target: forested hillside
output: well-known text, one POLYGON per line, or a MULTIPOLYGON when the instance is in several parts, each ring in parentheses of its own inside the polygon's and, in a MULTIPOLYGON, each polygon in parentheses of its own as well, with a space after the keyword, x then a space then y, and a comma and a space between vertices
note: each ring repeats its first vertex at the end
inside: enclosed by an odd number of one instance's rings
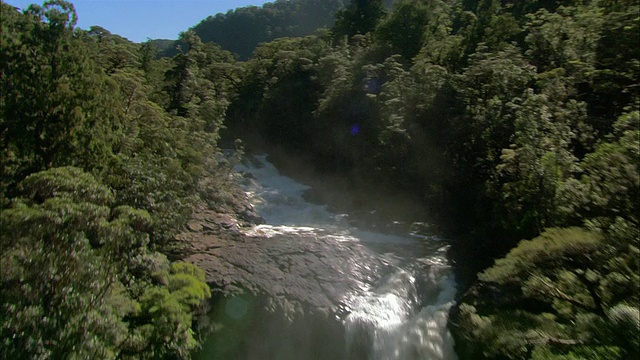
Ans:
POLYGON ((460 279, 465 288, 452 320, 460 359, 628 359, 640 356, 640 240, 638 199, 640 195, 640 0, 397 0, 391 9, 380 0, 354 0, 336 14, 334 26, 311 35, 276 39, 258 46, 244 63, 208 41, 229 42, 249 25, 225 28, 234 19, 251 20, 274 37, 249 37, 232 51, 248 57, 256 43, 303 30, 285 18, 293 5, 327 13, 338 1, 280 1, 264 7, 284 22, 258 22, 264 11, 252 7, 212 18, 181 34, 181 51, 173 57, 156 60, 153 43, 134 44, 98 26, 85 31, 74 27, 76 15, 70 2, 53 0, 20 13, 2 2, 0 130, 2 168, 1 229, 1 358, 187 358, 199 339, 192 322, 201 302, 211 295, 200 270, 188 264, 169 261, 165 255, 196 202, 217 206, 226 197, 229 170, 221 160, 218 144, 224 124, 226 138, 242 137, 250 147, 268 144, 292 154, 309 156, 320 170, 351 178, 355 186, 383 185, 406 191, 431 209, 431 220, 437 220, 456 241, 452 250, 457 267, 479 275, 460 279), (208 33, 207 23, 217 23, 219 33, 208 33))
POLYGON ((0 359, 133 359, 188 358, 200 339, 192 322, 211 293, 201 270, 191 264, 169 261, 165 254, 174 244, 173 238, 190 216, 192 206, 203 201, 215 207, 224 198, 229 170, 219 162, 218 133, 233 92, 230 84, 238 71, 231 55, 212 45, 203 43, 192 33, 183 33, 182 40, 190 47, 174 58, 156 61, 150 44, 136 45, 97 26, 85 31, 74 27, 77 16, 71 3, 55 0, 31 6, 22 13, 1 2, 0 65, 0 130, 2 177, 0 192, 0 278, 1 290, 0 359))
POLYGON ((236 54, 242 59, 248 59, 259 43, 270 41, 282 37, 293 37, 310 35, 317 29, 323 27, 329 27, 333 25, 335 13, 344 5, 345 0, 308 0, 286 1, 279 0, 274 2, 265 3, 262 7, 252 6, 231 10, 225 14, 217 14, 213 16, 209 16, 192 28, 204 42, 213 42, 220 45, 224 49, 236 54))
MULTIPOLYGON (((209 16, 196 25, 191 29, 205 42, 212 42, 237 55, 244 60, 249 58, 258 44, 284 37, 298 37, 310 35, 320 28, 328 28, 334 25, 336 14, 349 4, 348 0, 278 0, 266 3, 262 7, 251 6, 234 9, 227 12, 209 16)), ((173 48, 168 48, 161 54, 174 55, 173 48)), ((393 0, 383 0, 385 7, 390 7, 393 0)))

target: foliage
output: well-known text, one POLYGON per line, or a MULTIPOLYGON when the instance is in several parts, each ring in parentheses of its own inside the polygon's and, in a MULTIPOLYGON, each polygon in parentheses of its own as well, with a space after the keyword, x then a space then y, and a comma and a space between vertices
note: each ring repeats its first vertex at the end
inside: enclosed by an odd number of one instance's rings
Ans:
POLYGON ((4 231, 2 242, 2 287, 3 335, 2 356, 24 358, 85 358, 89 357, 116 358, 126 355, 150 357, 172 354, 185 359, 196 344, 191 329, 192 313, 210 294, 201 270, 190 264, 173 263, 170 270, 166 258, 147 249, 151 219, 147 212, 122 206, 111 209, 113 194, 93 177, 77 168, 68 167, 52 169, 30 175, 20 184, 24 198, 16 199, 10 208, 4 209, 0 218, 4 231), (158 292, 167 295, 161 299, 150 295, 158 292), (145 345, 132 344, 136 339, 144 339, 145 345), (170 301, 172 306, 165 310, 165 301, 170 301))
POLYGON ((113 357, 113 350, 121 335, 122 327, 114 310, 107 305, 109 289, 116 280, 115 263, 109 250, 120 246, 112 242, 120 240, 111 234, 108 203, 112 196, 106 188, 89 175, 76 168, 58 168, 32 175, 25 180, 23 187, 30 198, 15 201, 14 205, 2 212, 3 245, 2 264, 3 357, 74 358, 90 357, 92 353, 105 358, 113 357), (57 194, 53 197, 40 197, 47 193, 57 194))
POLYGON ((118 106, 109 94, 116 91, 115 84, 91 61, 89 53, 73 33, 76 16, 72 4, 62 1, 48 1, 41 7, 31 5, 22 16, 6 4, 2 4, 3 11, 1 51, 3 55, 2 68, 2 130, 1 134, 3 174, 2 191, 11 195, 17 182, 30 173, 57 166, 72 165, 99 170, 111 155, 111 147, 121 124, 118 120, 118 106))
MULTIPOLYGON (((461 305, 462 334, 470 339, 474 347, 467 355, 495 357, 527 358, 530 353, 532 358, 574 358, 580 354, 592 353, 593 358, 620 358, 633 357, 638 354, 638 336, 640 329, 638 319, 637 290, 628 292, 623 288, 634 285, 630 282, 638 278, 637 269, 615 269, 611 267, 611 242, 599 233, 578 228, 558 229, 554 228, 546 231, 537 238, 522 242, 504 258, 496 261, 495 265, 479 275, 480 281, 493 288, 494 295, 474 298, 473 302, 461 305), (616 296, 620 291, 627 292, 624 297, 616 296), (626 280, 616 284, 613 278, 626 280)), ((613 262, 624 261, 625 255, 617 254, 613 262)))
POLYGON ((397 2, 389 15, 376 30, 378 36, 391 47, 393 53, 402 55, 407 60, 413 59, 425 45, 429 47, 437 47, 444 37, 449 34, 451 23, 449 19, 449 5, 443 1, 402 0, 397 2))
POLYGON ((374 30, 380 20, 385 14, 384 6, 382 0, 352 0, 348 6, 336 13, 336 22, 332 30, 334 36, 338 39, 344 36, 350 38, 357 34, 364 35, 374 30))
POLYGON ((200 272, 186 264, 171 264, 161 252, 188 218, 194 202, 215 200, 216 194, 206 196, 202 184, 211 184, 217 193, 224 193, 230 170, 217 161, 220 157, 221 130, 228 127, 226 137, 243 136, 249 147, 267 144, 312 157, 316 166, 352 176, 359 186, 384 184, 407 190, 462 239, 452 247, 457 261, 473 271, 482 270, 475 285, 461 300, 453 324, 461 357, 560 359, 637 357, 640 235, 638 215, 640 118, 637 85, 640 79, 638 1, 590 1, 402 0, 387 9, 388 1, 336 1, 296 0, 240 9, 208 18, 180 36, 172 58, 154 59, 157 43, 133 44, 103 28, 76 29, 72 4, 53 0, 19 13, 3 2, 0 48, 2 183, 3 266, 3 339, 18 333, 15 343, 4 339, 2 356, 58 357, 62 354, 79 357, 124 358, 185 357, 197 345, 190 325, 199 302, 210 296, 200 272), (315 27, 334 25, 307 37, 315 27), (239 62, 225 48, 249 60, 239 62), (334 23, 329 15, 340 9, 334 23))
POLYGON ((198 345, 192 324, 202 302, 211 296, 202 271, 190 264, 171 263, 162 252, 172 246, 173 237, 187 221, 194 203, 213 200, 225 191, 230 170, 217 162, 219 133, 227 108, 235 93, 238 69, 231 55, 212 45, 203 43, 192 33, 182 34, 191 47, 172 59, 155 60, 150 44, 135 44, 98 26, 85 31, 75 28, 76 14, 70 2, 55 0, 40 6, 32 5, 22 13, 2 2, 0 140, 2 144, 1 263, 2 358, 187 358, 198 345), (203 183, 211 184, 214 189, 203 189, 203 183))

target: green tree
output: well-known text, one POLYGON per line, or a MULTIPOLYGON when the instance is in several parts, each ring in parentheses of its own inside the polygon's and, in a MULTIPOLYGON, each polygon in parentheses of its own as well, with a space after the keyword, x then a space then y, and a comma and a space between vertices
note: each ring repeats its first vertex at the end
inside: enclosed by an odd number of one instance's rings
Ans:
POLYGON ((260 43, 267 43, 279 38, 294 37, 305 37, 316 33, 318 29, 333 26, 335 13, 341 9, 346 1, 342 0, 298 0, 294 1, 280 1, 268 2, 260 7, 253 6, 238 8, 225 13, 207 17, 192 28, 205 43, 217 43, 224 49, 236 54, 243 60, 248 60, 260 43))
POLYGON ((66 167, 52 169, 30 175, 20 185, 22 198, 15 200, 10 208, 3 210, 0 219, 3 230, 2 243, 2 328, 3 341, 1 349, 2 357, 33 358, 115 358, 120 357, 153 358, 170 355, 185 358, 197 346, 191 326, 193 314, 202 302, 211 296, 204 279, 204 273, 193 265, 181 263, 169 264, 167 258, 148 249, 151 218, 147 212, 124 206, 112 208, 114 197, 110 190, 90 175, 77 168, 66 167))
MULTIPOLYGON (((571 153, 571 144, 574 139, 573 124, 564 121, 570 120, 577 122, 578 118, 554 117, 554 103, 544 95, 535 95, 531 90, 522 100, 516 99, 511 104, 515 109, 514 130, 514 140, 508 149, 502 149, 501 162, 497 167, 499 187, 504 201, 499 204, 504 208, 500 213, 506 228, 516 230, 523 236, 533 236, 539 233, 545 228, 561 224, 563 219, 557 216, 558 205, 556 196, 557 190, 563 182, 579 172, 578 159, 571 153)), ((570 109, 570 104, 562 104, 566 110, 570 109)))
POLYGON ((0 216, 3 231, 2 242, 2 335, 2 358, 85 358, 89 357, 114 358, 115 347, 123 339, 126 328, 118 316, 120 310, 113 309, 109 303, 112 288, 119 278, 115 260, 132 248, 123 243, 129 238, 139 237, 131 224, 120 236, 114 236, 109 220, 111 215, 109 205, 113 200, 113 194, 93 177, 76 168, 55 168, 29 176, 21 184, 21 192, 27 197, 15 201, 11 208, 3 210, 0 216))
POLYGON ((378 23, 384 16, 386 12, 382 0, 353 0, 346 8, 339 11, 336 15, 336 21, 332 30, 333 34, 336 39, 346 36, 350 38, 358 34, 364 35, 375 30, 378 23))
POLYGON ((476 230, 485 229, 499 230, 502 219, 495 212, 496 199, 500 197, 499 191, 495 190, 496 167, 501 160, 502 149, 508 149, 515 132, 515 108, 511 105, 514 100, 522 98, 533 83, 535 76, 535 70, 522 56, 518 48, 513 46, 506 46, 504 50, 492 52, 486 47, 479 47, 479 52, 470 57, 470 64, 462 74, 456 74, 452 81, 454 92, 451 96, 453 108, 447 120, 448 133, 451 139, 457 139, 448 143, 445 149, 450 155, 455 176, 451 185, 453 206, 457 208, 456 212, 475 214, 479 216, 470 218, 476 230))
POLYGON ((398 62, 400 55, 391 56, 381 64, 363 66, 363 70, 367 73, 363 83, 376 88, 367 95, 374 100, 379 118, 375 125, 374 131, 378 134, 378 144, 372 154, 377 168, 385 172, 388 176, 399 177, 397 164, 406 163, 411 149, 410 136, 406 122, 408 95, 413 84, 411 74, 403 68, 402 64, 398 62))
POLYGON ((137 56, 138 50, 137 45, 117 35, 113 34, 107 30, 99 26, 91 26, 89 30, 82 34, 89 39, 83 39, 88 45, 96 47, 91 52, 99 56, 93 58, 98 64, 107 74, 111 74, 116 70, 135 66, 138 62, 137 56))
POLYGON ((74 28, 76 17, 72 4, 62 1, 47 1, 42 7, 33 5, 22 14, 2 2, 2 9, 0 138, 2 147, 1 275, 2 344, 0 348, 1 358, 131 358, 186 357, 198 345, 191 329, 193 316, 210 294, 202 273, 192 265, 171 264, 166 256, 155 251, 170 240, 189 215, 194 202, 200 201, 198 184, 206 174, 215 174, 213 163, 218 133, 233 86, 224 76, 233 74, 233 67, 217 66, 216 62, 227 62, 231 56, 208 45, 195 55, 205 87, 195 86, 184 116, 170 115, 160 106, 170 103, 156 79, 161 78, 169 63, 147 59, 146 65, 138 62, 138 46, 97 26, 87 32, 74 28), (168 294, 169 300, 151 296, 154 292, 168 294), (153 308, 169 309, 164 315, 153 308))
POLYGON ((406 61, 411 61, 424 47, 427 52, 435 53, 440 41, 449 34, 451 23, 449 19, 449 5, 439 0, 428 1, 420 0, 404 0, 396 3, 391 12, 381 23, 376 32, 377 36, 391 47, 392 52, 402 55, 406 61))
POLYGON ((192 264, 178 262, 171 264, 170 268, 161 275, 162 281, 167 286, 150 286, 145 289, 139 300, 140 304, 139 312, 131 320, 138 325, 130 330, 130 334, 121 346, 123 357, 149 359, 166 358, 189 359, 193 350, 198 346, 192 326, 193 314, 204 300, 210 298, 211 294, 209 288, 204 281, 204 272, 192 264))
POLYGON ((564 183, 562 191, 558 194, 559 202, 563 205, 560 209, 564 216, 577 216, 582 219, 596 222, 600 228, 606 228, 614 223, 619 216, 634 224, 638 224, 638 204, 634 200, 640 193, 640 157, 637 145, 640 138, 640 117, 638 111, 633 111, 619 117, 614 124, 614 131, 609 137, 608 141, 604 141, 599 144, 594 152, 587 155, 581 164, 583 171, 579 178, 569 179, 564 183))
POLYGON ((471 65, 457 78, 459 82, 456 86, 460 99, 463 103, 465 115, 459 119, 453 119, 464 150, 455 152, 463 157, 460 161, 467 161, 480 171, 486 174, 497 165, 501 149, 509 147, 507 141, 513 133, 513 113, 511 108, 508 104, 515 98, 521 97, 533 80, 535 75, 534 68, 526 63, 517 47, 507 47, 505 50, 493 53, 483 48, 471 57, 471 65))
POLYGON ((66 1, 47 1, 42 8, 33 4, 21 15, 8 5, 2 2, 3 28, 0 49, 4 57, 1 65, 2 109, 0 116, 0 141, 2 145, 3 195, 14 190, 16 183, 32 172, 56 166, 73 165, 99 170, 108 161, 112 151, 111 147, 120 125, 118 115, 119 107, 108 94, 116 90, 115 85, 91 63, 90 55, 75 37, 73 28, 76 18, 73 6, 66 1))
POLYGON ((622 302, 611 294, 618 290, 611 281, 612 276, 618 278, 623 274, 612 272, 604 259, 608 258, 611 240, 603 237, 602 233, 575 228, 562 229, 549 229, 533 240, 523 241, 504 258, 496 261, 495 265, 478 275, 486 293, 480 301, 463 304, 460 309, 465 332, 473 339, 470 353, 489 357, 522 358, 574 358, 582 353, 599 353, 606 358, 619 359, 636 356, 638 352, 638 342, 636 337, 640 332, 639 312, 633 298, 628 298, 622 302))

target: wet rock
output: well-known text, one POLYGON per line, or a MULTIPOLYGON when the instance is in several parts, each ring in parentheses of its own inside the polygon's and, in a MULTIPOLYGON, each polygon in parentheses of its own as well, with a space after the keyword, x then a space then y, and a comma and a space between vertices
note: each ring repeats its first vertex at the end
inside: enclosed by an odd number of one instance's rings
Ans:
MULTIPOLYGON (((183 245, 179 258, 197 265, 205 272, 206 279, 216 294, 212 302, 226 302, 223 317, 239 317, 243 306, 256 307, 252 312, 258 317, 249 323, 252 328, 261 323, 275 326, 274 330, 287 332, 293 338, 312 328, 327 329, 333 326, 340 326, 341 321, 351 311, 344 306, 353 295, 371 287, 385 274, 398 265, 397 259, 382 256, 386 251, 373 250, 372 244, 365 246, 352 237, 310 226, 306 227, 267 225, 255 226, 264 222, 249 203, 249 198, 256 200, 256 205, 264 207, 264 203, 291 205, 293 219, 298 214, 299 208, 295 206, 299 190, 305 187, 289 183, 291 193, 275 191, 261 193, 261 189, 254 176, 238 176, 240 182, 246 182, 246 191, 228 191, 214 202, 199 208, 193 215, 192 221, 178 238, 183 245), (318 327, 308 327, 309 319, 317 319, 318 327)), ((317 338, 316 333, 309 333, 298 340, 305 342, 317 338)), ((347 223, 348 217, 344 215, 335 221, 347 223)), ((289 346, 296 341, 284 341, 282 346, 289 346)), ((256 349, 257 353, 264 354, 269 353, 264 349, 256 349)), ((231 356, 228 358, 256 358, 249 356, 231 356)), ((277 349, 278 354, 288 354, 287 350, 277 349)), ((213 314, 212 321, 218 319, 219 314, 213 314)), ((273 346, 265 342, 264 347, 273 346)), ((328 329, 328 333, 338 333, 328 329)), ((319 209, 318 214, 325 216, 319 209)))
POLYGON ((285 310, 292 309, 293 304, 301 308, 318 309, 333 312, 339 307, 344 295, 366 286, 372 273, 380 272, 387 267, 365 248, 343 243, 328 238, 279 235, 270 238, 246 237, 241 241, 242 234, 238 233, 233 236, 203 237, 197 241, 200 245, 192 247, 190 253, 183 259, 198 265, 205 271, 208 282, 214 285, 224 293, 227 286, 231 285, 262 293, 279 302, 285 310), (208 242, 216 242, 216 247, 205 244, 208 242), (372 264, 362 268, 362 263, 372 264))

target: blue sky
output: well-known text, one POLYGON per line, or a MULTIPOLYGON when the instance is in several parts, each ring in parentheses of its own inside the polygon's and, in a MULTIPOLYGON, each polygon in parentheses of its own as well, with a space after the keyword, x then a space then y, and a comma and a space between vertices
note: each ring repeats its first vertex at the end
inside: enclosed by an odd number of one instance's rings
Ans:
MULTIPOLYGON (((78 27, 86 29, 93 25, 99 25, 113 33, 120 35, 134 42, 144 42, 147 38, 158 39, 176 39, 179 33, 195 25, 208 16, 227 11, 239 7, 253 5, 260 6, 264 3, 274 1, 260 0, 75 0, 71 0, 75 7, 78 15, 78 27)), ((4 2, 23 9, 32 3, 42 4, 45 0, 1 0, 4 2)))

